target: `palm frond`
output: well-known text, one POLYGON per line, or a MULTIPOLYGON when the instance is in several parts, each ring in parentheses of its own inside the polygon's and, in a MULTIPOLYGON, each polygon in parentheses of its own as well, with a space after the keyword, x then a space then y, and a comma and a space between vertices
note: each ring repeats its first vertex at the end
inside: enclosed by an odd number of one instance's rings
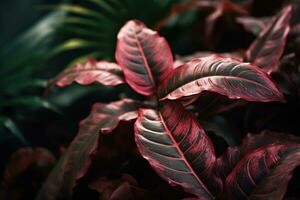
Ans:
POLYGON ((89 0, 87 4, 83 5, 65 4, 57 6, 57 9, 66 11, 70 13, 63 21, 64 25, 61 31, 68 36, 67 37, 66 41, 58 46, 55 50, 55 54, 77 49, 85 50, 86 54, 91 54, 100 59, 114 60, 114 55, 117 33, 122 25, 128 20, 133 19, 138 19, 146 23, 149 27, 153 27, 155 23, 166 15, 173 4, 182 1, 178 0, 145 0, 141 1, 129 0, 89 0))

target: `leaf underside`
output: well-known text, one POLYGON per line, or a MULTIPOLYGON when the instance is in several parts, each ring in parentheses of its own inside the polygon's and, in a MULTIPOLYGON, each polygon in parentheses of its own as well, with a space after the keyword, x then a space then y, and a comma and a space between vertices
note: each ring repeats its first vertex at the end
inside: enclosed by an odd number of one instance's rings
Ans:
POLYGON ((86 63, 82 64, 76 64, 75 66, 68 68, 51 81, 50 82, 51 85, 56 85, 60 87, 68 86, 74 82, 83 85, 87 85, 96 82, 108 86, 115 86, 121 84, 125 82, 121 68, 117 64, 104 61, 97 61, 89 59, 86 63))
POLYGON ((123 26, 118 34, 118 38, 116 50, 116 60, 123 70, 127 83, 137 92, 143 95, 149 96, 155 93, 157 85, 160 82, 173 70, 173 59, 171 51, 165 39, 157 34, 159 33, 147 28, 142 22, 135 20, 131 20, 123 26))
POLYGON ((167 102, 159 111, 148 109, 140 109, 139 116, 135 124, 135 139, 139 150, 143 157, 147 159, 153 168, 161 177, 172 185, 180 185, 188 192, 192 193, 204 199, 213 199, 212 190, 217 193, 222 187, 220 180, 216 178, 213 172, 213 168, 215 160, 215 156, 213 146, 210 140, 206 135, 204 131, 198 123, 193 114, 185 110, 181 104, 176 102, 167 102))
POLYGON ((226 96, 231 99, 244 99, 250 101, 259 101, 263 102, 276 101, 284 101, 284 98, 282 94, 267 74, 257 67, 248 63, 243 63, 237 60, 229 58, 225 58, 217 55, 211 55, 213 56, 195 59, 175 69, 173 73, 165 79, 165 80, 160 86, 158 90, 158 96, 160 100, 169 99, 179 99, 183 97, 187 97, 202 93, 204 91, 214 92, 226 96))

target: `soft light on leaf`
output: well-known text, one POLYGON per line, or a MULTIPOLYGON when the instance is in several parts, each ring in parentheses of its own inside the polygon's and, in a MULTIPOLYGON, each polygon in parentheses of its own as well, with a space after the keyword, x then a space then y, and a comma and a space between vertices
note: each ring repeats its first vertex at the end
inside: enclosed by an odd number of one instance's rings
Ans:
POLYGON ((100 61, 98 62, 93 60, 89 60, 83 64, 76 64, 75 66, 68 68, 60 74, 57 77, 50 81, 50 84, 53 84, 62 87, 69 85, 73 82, 77 82, 78 84, 87 85, 96 82, 109 86, 115 86, 121 84, 125 82, 123 76, 121 69, 117 64, 104 61, 100 61))
POLYGON ((127 83, 137 92, 144 95, 149 96, 153 95, 156 92, 157 84, 166 78, 166 76, 172 72, 173 68, 173 57, 167 41, 156 32, 149 29, 141 22, 136 20, 131 20, 123 26, 118 34, 118 38, 116 50, 116 59, 118 64, 122 67, 127 83))
POLYGON ((218 194, 222 187, 220 180, 214 174, 214 169, 215 157, 213 145, 196 119, 193 114, 185 110, 181 104, 176 102, 168 102, 158 111, 150 109, 140 109, 139 116, 135 124, 135 139, 139 150, 143 157, 147 159, 155 171, 164 179, 172 185, 180 185, 188 192, 192 193, 204 199, 214 199, 214 195, 218 194))
POLYGON ((263 102, 278 101, 284 101, 284 97, 270 77, 257 67, 248 63, 244 63, 237 60, 216 55, 195 59, 175 69, 173 73, 165 79, 158 89, 158 96, 160 100, 169 99, 179 99, 183 97, 194 96, 203 92, 204 91, 214 92, 226 96, 231 99, 244 99, 248 101, 259 101, 263 102))
POLYGON ((98 44, 94 42, 82 39, 77 38, 73 38, 68 40, 67 40, 60 44, 53 50, 52 50, 51 54, 55 55, 58 54, 59 54, 65 51, 76 49, 91 47, 96 47, 98 44))

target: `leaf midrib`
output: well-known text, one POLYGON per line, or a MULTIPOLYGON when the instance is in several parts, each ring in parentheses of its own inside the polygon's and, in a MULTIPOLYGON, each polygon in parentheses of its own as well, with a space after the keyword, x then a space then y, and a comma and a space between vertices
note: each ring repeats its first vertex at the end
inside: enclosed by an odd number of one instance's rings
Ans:
POLYGON ((135 40, 136 40, 138 48, 141 53, 141 56, 145 65, 146 70, 150 81, 152 84, 153 88, 156 88, 156 84, 153 76, 149 65, 146 57, 142 46, 140 41, 137 35, 136 31, 133 31, 135 40))
POLYGON ((214 199, 214 197, 204 184, 197 175, 196 173, 187 160, 184 154, 178 145, 176 141, 166 125, 162 116, 160 112, 159 111, 159 116, 163 126, 166 131, 167 134, 171 140, 178 151, 182 159, 188 168, 191 173, 195 177, 198 182, 209 196, 213 199, 214 199))
MULTIPOLYGON (((205 79, 217 77, 229 78, 236 79, 241 79, 252 84, 258 85, 265 89, 269 91, 271 89, 267 87, 266 86, 259 82, 256 82, 250 79, 247 79, 243 77, 228 75, 230 76, 226 75, 228 76, 220 75, 212 75, 214 76, 199 77, 201 78, 192 79, 192 80, 187 82, 182 85, 180 85, 172 90, 173 91, 167 92, 169 93, 165 95, 167 96, 171 93, 172 93, 178 89, 192 82, 194 82, 200 79, 205 79)), ((165 98, 164 96, 163 99, 165 98)))
MULTIPOLYGON (((264 49, 263 47, 270 36, 273 35, 273 29, 276 25, 279 20, 283 17, 285 18, 287 17, 286 13, 283 13, 283 15, 279 16, 278 15, 274 17, 272 24, 264 31, 261 34, 257 39, 256 41, 260 40, 261 38, 262 42, 258 43, 257 44, 255 48, 256 49, 253 49, 250 55, 246 59, 251 62, 255 62, 255 61, 259 55, 264 49), (254 50, 256 51, 253 51, 254 50)), ((280 11, 279 15, 281 13, 280 11)))

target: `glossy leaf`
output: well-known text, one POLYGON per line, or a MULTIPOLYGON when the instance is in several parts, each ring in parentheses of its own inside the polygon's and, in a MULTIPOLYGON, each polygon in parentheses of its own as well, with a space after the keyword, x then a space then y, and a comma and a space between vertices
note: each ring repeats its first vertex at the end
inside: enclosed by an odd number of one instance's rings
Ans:
POLYGON ((215 92, 226 96, 231 99, 244 99, 250 101, 259 101, 263 102, 276 101, 284 101, 284 97, 270 78, 270 77, 257 67, 248 63, 244 63, 234 59, 226 58, 215 55, 212 56, 195 59, 175 69, 173 74, 170 75, 160 86, 158 90, 158 96, 160 100, 169 99, 178 99, 202 93, 204 91, 215 92))
POLYGON ((171 51, 166 40, 156 32, 149 29, 141 22, 136 20, 131 20, 123 26, 117 36, 116 59, 118 63, 122 68, 127 82, 136 92, 148 96, 153 95, 156 91, 157 84, 163 80, 173 70, 173 59, 171 51))
POLYGON ((117 64, 104 61, 100 61, 98 62, 93 60, 89 60, 83 64, 76 64, 75 66, 68 68, 51 81, 49 83, 62 87, 69 85, 74 82, 77 82, 78 84, 87 85, 96 82, 100 83, 104 85, 113 86, 121 84, 125 82, 123 76, 121 69, 117 64))
POLYGON ((258 149, 247 155, 240 161, 226 179, 225 190, 225 194, 226 198, 231 200, 235 199, 244 200, 242 199, 265 200, 279 200, 283 199, 289 181, 292 177, 294 169, 300 164, 300 144, 294 144, 286 145, 278 143, 276 144, 271 144, 258 149))
MULTIPOLYGON (((183 56, 176 55, 176 58, 174 62, 174 66, 175 68, 179 67, 185 63, 190 61, 196 58, 206 57, 212 55, 213 53, 214 52, 207 51, 204 51, 200 52, 196 52, 191 55, 183 56)), ((230 52, 218 54, 224 57, 232 58, 238 60, 242 61, 243 60, 243 56, 244 52, 240 51, 233 51, 235 52, 230 52)))
POLYGON ((39 200, 53 200, 62 197, 70 197, 72 190, 75 185, 77 180, 85 174, 91 162, 91 157, 95 152, 98 147, 100 133, 104 133, 106 134, 112 132, 117 126, 120 121, 128 121, 137 117, 137 111, 139 104, 133 100, 126 99, 107 104, 98 103, 93 106, 91 114, 87 118, 80 122, 80 127, 79 132, 69 146, 66 152, 49 176, 39 193, 36 199, 39 200))
POLYGON ((135 124, 135 139, 139 150, 143 157, 147 159, 153 168, 161 177, 172 185, 180 185, 188 192, 192 193, 204 199, 213 199, 215 194, 220 190, 222 186, 220 181, 214 175, 214 169, 215 157, 213 145, 196 119, 193 114, 185 110, 181 104, 176 102, 168 102, 158 111, 150 109, 140 109, 139 116, 135 124))
POLYGON ((223 155, 217 159, 217 165, 218 171, 221 177, 224 179, 226 178, 228 174, 229 174, 239 161, 241 159, 248 153, 258 148, 260 148, 265 145, 268 145, 274 143, 290 144, 295 143, 299 143, 300 145, 300 138, 294 136, 286 133, 273 132, 269 131, 264 131, 258 134, 247 134, 247 136, 243 139, 242 144, 238 147, 229 147, 224 155, 223 155))
POLYGON ((246 61, 254 64, 258 66, 268 73, 270 73, 277 70, 279 63, 281 57, 285 47, 286 39, 290 29, 289 25, 291 16, 291 10, 292 10, 291 6, 287 6, 280 12, 278 14, 274 19, 270 21, 266 28, 250 46, 246 53, 246 61))

